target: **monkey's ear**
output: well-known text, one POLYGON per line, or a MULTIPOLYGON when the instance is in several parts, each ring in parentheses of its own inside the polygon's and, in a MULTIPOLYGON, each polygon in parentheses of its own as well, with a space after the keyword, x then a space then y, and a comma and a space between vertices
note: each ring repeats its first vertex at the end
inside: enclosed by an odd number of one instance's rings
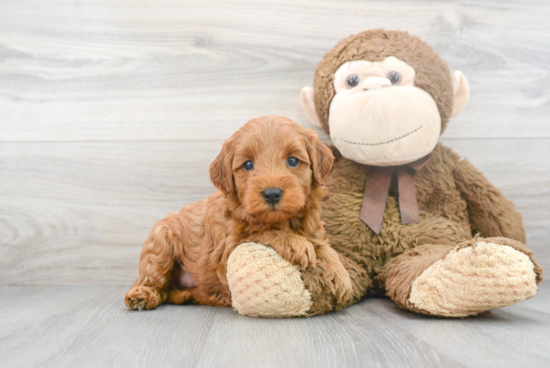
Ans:
POLYGON ((467 81, 464 75, 460 71, 456 71, 451 74, 451 78, 453 89, 454 96, 453 103, 453 107, 451 117, 455 116, 462 112, 466 106, 469 99, 469 86, 467 81))
POLYGON ((318 184, 324 185, 324 181, 332 169, 334 161, 334 156, 330 148, 322 142, 319 139, 316 133, 310 129, 304 129, 306 132, 308 143, 306 147, 309 155, 312 166, 313 177, 318 184))
POLYGON ((233 154, 230 148, 230 144, 227 140, 223 145, 222 150, 215 160, 210 164, 210 178, 215 187, 221 191, 225 196, 232 194, 235 190, 234 186, 232 165, 233 159, 233 154))
POLYGON ((304 87, 301 92, 301 96, 300 101, 303 109, 309 121, 314 125, 319 128, 323 128, 323 127, 316 113, 314 101, 314 90, 310 87, 304 87))

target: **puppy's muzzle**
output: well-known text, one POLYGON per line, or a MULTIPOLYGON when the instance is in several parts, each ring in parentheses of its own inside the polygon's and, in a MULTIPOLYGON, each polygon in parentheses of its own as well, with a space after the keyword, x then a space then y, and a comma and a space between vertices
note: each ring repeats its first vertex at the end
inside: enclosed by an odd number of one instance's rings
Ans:
POLYGON ((262 193, 264 200, 268 203, 273 206, 279 202, 282 196, 283 191, 279 188, 266 188, 262 193))

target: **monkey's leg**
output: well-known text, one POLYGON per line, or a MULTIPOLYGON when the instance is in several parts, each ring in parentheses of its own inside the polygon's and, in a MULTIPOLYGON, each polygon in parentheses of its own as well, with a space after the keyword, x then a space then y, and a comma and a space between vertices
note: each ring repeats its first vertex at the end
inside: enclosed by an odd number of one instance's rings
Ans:
POLYGON ((172 227, 177 222, 174 215, 169 215, 166 219, 159 221, 155 226, 145 242, 141 252, 139 268, 139 277, 125 297, 124 302, 129 309, 154 309, 159 305, 166 301, 171 271, 174 265, 176 254, 179 254, 174 247, 181 246, 180 238, 176 235, 179 230, 172 227))
POLYGON ((339 299, 337 288, 335 288, 331 267, 322 257, 318 257, 317 268, 309 268, 301 274, 306 288, 311 294, 313 304, 308 312, 308 316, 318 315, 333 311, 337 311, 359 301, 365 296, 367 288, 372 286, 372 281, 364 269, 350 259, 338 253, 340 261, 349 275, 351 280, 351 284, 352 288, 350 297, 343 300, 339 299))
POLYGON ((366 289, 372 282, 364 270, 352 261, 339 255, 341 262, 351 277, 352 285, 352 296, 339 303, 332 280, 330 266, 323 259, 319 259, 315 268, 309 266, 302 274, 298 265, 293 265, 284 259, 273 249, 257 243, 245 243, 238 246, 229 257, 227 277, 230 288, 233 308, 242 315, 274 317, 312 316, 340 309, 358 301, 365 295, 366 289))
POLYGON ((385 286, 388 296, 401 307, 422 314, 445 317, 462 317, 474 315, 525 300, 533 296, 537 291, 537 286, 542 279, 542 269, 526 246, 514 240, 505 238, 478 238, 453 246, 429 245, 420 246, 397 257, 389 262, 380 276, 381 281, 385 282, 385 286))

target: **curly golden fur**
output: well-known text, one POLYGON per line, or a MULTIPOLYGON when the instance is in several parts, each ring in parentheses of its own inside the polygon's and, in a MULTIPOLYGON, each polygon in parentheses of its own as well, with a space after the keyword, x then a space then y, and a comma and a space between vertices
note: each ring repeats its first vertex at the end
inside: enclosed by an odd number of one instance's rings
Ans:
POLYGON ((166 301, 176 304, 187 302, 219 306, 231 306, 231 298, 226 275, 228 256, 242 242, 254 241, 273 247, 283 258, 305 270, 315 268, 317 261, 322 263, 326 277, 334 284, 333 291, 341 304, 350 298, 351 280, 338 255, 328 244, 320 217, 320 200, 327 194, 323 183, 333 165, 334 157, 330 149, 321 142, 312 130, 306 129, 286 118, 271 116, 252 119, 223 144, 222 151, 210 167, 211 180, 219 190, 206 199, 192 204, 158 222, 143 245, 139 267, 140 275, 124 299, 128 309, 151 309, 166 301), (282 196, 276 204, 268 203, 262 194, 264 189, 276 187, 282 189, 282 196), (300 162, 295 168, 286 164, 289 157, 296 157, 300 162), (242 165, 253 160, 254 168, 248 171, 242 165))

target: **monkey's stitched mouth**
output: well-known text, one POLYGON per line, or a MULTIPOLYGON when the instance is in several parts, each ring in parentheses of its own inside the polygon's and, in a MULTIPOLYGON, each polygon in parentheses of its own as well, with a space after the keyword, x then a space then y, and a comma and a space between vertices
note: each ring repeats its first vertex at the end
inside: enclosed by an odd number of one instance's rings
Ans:
POLYGON ((393 142, 403 138, 412 134, 416 132, 422 128, 423 126, 421 125, 415 129, 403 135, 393 139, 384 142, 374 143, 364 143, 348 141, 344 139, 341 140, 349 144, 362 145, 372 146, 381 145, 393 142))

